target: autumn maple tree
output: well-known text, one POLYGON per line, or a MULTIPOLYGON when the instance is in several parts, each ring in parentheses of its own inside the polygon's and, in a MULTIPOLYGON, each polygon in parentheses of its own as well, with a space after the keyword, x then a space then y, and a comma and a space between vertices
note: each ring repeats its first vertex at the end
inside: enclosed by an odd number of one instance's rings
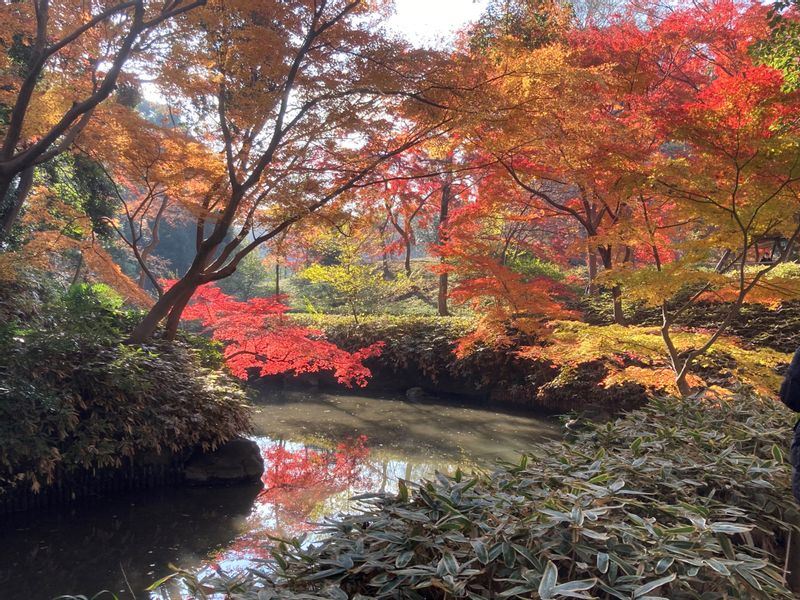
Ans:
MULTIPOLYGON (((81 3, 42 1, 2 3, 2 64, 0 180, 5 235, 13 222, 25 224, 22 240, 7 238, 0 263, 4 278, 29 264, 44 268, 77 257, 76 275, 117 281, 128 299, 149 307, 127 341, 141 344, 157 334, 172 340, 182 318, 201 319, 227 347, 235 373, 330 370, 343 381, 363 382, 363 355, 343 353, 314 332, 291 323, 281 298, 237 301, 213 286, 243 268, 264 279, 264 264, 274 265, 276 295, 287 265, 299 276, 294 283, 322 289, 356 318, 374 306, 415 295, 447 317, 451 301, 472 307, 480 325, 460 350, 482 343, 510 346, 523 339, 555 347, 583 336, 575 294, 609 294, 613 322, 603 339, 639 338, 643 331, 627 325, 624 308, 647 305, 660 311, 660 363, 647 343, 652 380, 673 378, 680 393, 691 392, 694 366, 723 340, 746 302, 774 303, 800 295, 795 276, 781 265, 796 253, 800 132, 795 65, 787 54, 798 17, 794 2, 782 2, 771 11, 760 3, 707 0, 684 6, 593 2, 572 8, 547 0, 491 0, 480 20, 466 28, 448 50, 417 49, 381 29, 392 3, 361 0, 262 0, 81 3), (120 246, 101 236, 88 202, 71 202, 54 173, 72 160, 101 171, 119 210, 101 219, 120 246), (166 224, 192 230, 189 266, 162 289, 157 255, 166 224), (681 325, 692 306, 705 301, 721 304, 722 320, 706 331, 688 331, 681 325), (412 272, 414 247, 427 253, 438 281, 437 298, 419 286, 429 273, 412 272), (137 290, 111 258, 121 247, 138 283, 137 290), (317 246, 336 237, 339 246, 326 257, 317 246), (403 273, 390 272, 391 255, 402 255, 403 273), (156 102, 139 103, 143 79, 156 102)), ((633 360, 636 349, 608 342, 633 360)), ((559 356, 552 350, 541 350, 538 357, 559 356)))
POLYGON ((799 234, 800 130, 796 117, 800 96, 785 89, 782 72, 755 62, 750 47, 768 33, 764 8, 759 5, 742 6, 725 0, 693 7, 660 19, 641 37, 641 61, 635 66, 643 81, 625 100, 631 110, 647 113, 661 139, 659 151, 646 162, 638 202, 630 202, 625 221, 617 226, 629 244, 645 248, 635 266, 623 266, 609 273, 611 280, 625 287, 631 297, 660 307, 663 318, 661 333, 680 393, 691 391, 687 379, 695 360, 724 335, 745 301, 773 301, 797 295, 796 286, 772 276, 779 264, 789 258, 799 234), (728 304, 723 320, 701 343, 681 351, 674 343, 673 329, 682 312, 694 302, 723 300, 728 304), (776 242, 767 260, 759 263, 758 245, 772 239, 776 242), (675 38, 685 40, 681 48, 674 46, 675 38))
MULTIPOLYGON (((604 235, 624 214, 633 190, 630 184, 631 165, 651 152, 655 142, 647 122, 632 122, 629 115, 622 110, 618 93, 621 83, 607 61, 595 64, 585 60, 580 51, 580 44, 572 39, 565 28, 559 7, 545 4, 531 4, 527 9, 552 24, 539 34, 497 36, 488 47, 482 47, 478 59, 494 76, 488 92, 479 96, 477 101, 489 102, 485 118, 472 120, 466 134, 476 147, 496 160, 496 169, 518 187, 525 204, 524 212, 517 212, 516 221, 520 224, 528 217, 534 226, 563 230, 578 229, 579 234, 572 237, 572 250, 583 253, 587 264, 590 290, 596 291, 599 266, 606 270, 630 260, 630 251, 624 243, 612 245, 604 235)), ((610 288, 615 322, 623 323, 622 290, 613 284, 610 288)), ((491 212, 491 200, 485 206, 491 212)))
POLYGON ((204 4, 204 0, 124 0, 120 1, 32 0, 27 2, 3 1, 0 5, 0 106, 4 115, 0 122, 0 242, 9 234, 34 183, 34 168, 71 149, 74 141, 88 124, 99 105, 114 92, 125 65, 134 57, 143 58, 164 28, 174 23, 176 18, 204 4))
POLYGON ((392 254, 398 253, 402 254, 405 273, 410 278, 412 274, 411 260, 413 248, 417 243, 417 231, 429 227, 437 217, 442 178, 439 174, 429 175, 440 167, 419 147, 404 153, 398 160, 386 166, 384 177, 387 182, 380 188, 368 188, 367 203, 375 203, 375 195, 381 203, 386 222, 397 236, 396 241, 387 245, 387 251, 392 254))
POLYGON ((184 106, 186 115, 197 114, 194 130, 213 139, 223 151, 226 176, 225 188, 206 195, 200 204, 208 213, 197 218, 197 253, 191 267, 155 304, 130 337, 131 342, 140 342, 151 336, 166 317, 167 337, 174 335, 184 308, 198 287, 233 274, 241 259, 310 214, 315 213, 358 184, 364 184, 380 164, 436 134, 448 118, 443 108, 447 93, 429 85, 434 55, 384 39, 374 26, 377 5, 359 0, 290 1, 254 2, 241 0, 222 4, 215 1, 184 16, 193 32, 180 43, 173 43, 160 71, 160 80, 174 102, 184 106), (194 60, 198 53, 209 58, 200 65, 194 60))
POLYGON ((591 287, 598 284, 612 291, 615 322, 623 324, 622 298, 660 306, 664 317, 660 335, 678 390, 689 393, 688 378, 695 360, 722 338, 744 302, 794 297, 797 286, 775 269, 791 255, 797 236, 797 99, 779 70, 760 63, 753 49, 769 32, 766 7, 718 1, 664 11, 656 6, 632 6, 600 26, 573 31, 563 25, 556 6, 534 3, 502 16, 513 20, 493 30, 479 30, 480 43, 470 45, 474 68, 493 74, 467 102, 483 102, 484 112, 472 111, 461 121, 459 131, 474 150, 485 155, 487 167, 472 199, 453 221, 444 251, 453 257, 451 270, 460 269, 462 282, 453 295, 481 306, 481 298, 495 299, 480 308, 482 337, 506 343, 516 321, 523 331, 565 313, 557 302, 558 285, 528 276, 508 262, 509 251, 563 260, 584 251, 591 287), (726 317, 702 342, 675 343, 675 328, 683 312, 696 301, 725 301, 726 317), (763 245, 775 247, 767 253, 770 262, 753 266, 763 245), (542 17, 532 23, 552 22, 544 32, 525 20, 534 13, 542 17), (596 272, 596 256, 604 269, 596 272))
POLYGON ((161 227, 165 224, 184 224, 195 218, 208 216, 208 210, 202 206, 202 200, 225 183, 224 164, 209 148, 170 123, 165 116, 158 122, 148 121, 132 108, 117 102, 100 109, 74 146, 100 166, 113 189, 119 205, 118 214, 108 222, 120 241, 130 252, 139 268, 137 280, 139 286, 145 289, 149 286, 160 296, 164 293, 152 263, 152 257, 159 247, 161 227))

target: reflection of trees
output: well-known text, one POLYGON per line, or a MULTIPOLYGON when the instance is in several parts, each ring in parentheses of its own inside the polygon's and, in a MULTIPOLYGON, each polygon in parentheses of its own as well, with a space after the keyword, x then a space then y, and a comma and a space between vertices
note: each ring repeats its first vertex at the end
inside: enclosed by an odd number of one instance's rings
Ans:
POLYGON ((305 446, 296 450, 289 449, 282 443, 274 443, 264 451, 265 470, 262 480, 266 489, 259 495, 258 502, 274 504, 276 517, 284 523, 304 523, 319 504, 334 494, 366 484, 360 467, 370 455, 366 445, 366 435, 339 443, 334 450, 321 450, 305 446))
POLYGON ((296 537, 313 529, 313 522, 332 512, 348 512, 350 496, 364 490, 375 489, 370 469, 365 466, 368 461, 369 451, 366 447, 366 435, 340 442, 333 450, 281 441, 261 445, 266 467, 262 479, 264 487, 257 498, 245 533, 219 555, 211 566, 221 566, 226 570, 237 567, 237 563, 268 558, 267 547, 271 536, 283 538, 296 537))
POLYGON ((396 493, 398 479, 414 481, 432 477, 437 467, 444 471, 451 471, 454 465, 422 463, 373 453, 366 447, 367 436, 344 440, 333 448, 326 449, 311 443, 297 443, 282 441, 260 442, 266 466, 262 479, 264 488, 258 496, 252 512, 245 527, 246 531, 230 546, 218 554, 209 566, 220 567, 227 572, 242 570, 269 556, 267 549, 273 537, 286 539, 312 532, 316 523, 331 515, 354 512, 357 503, 351 497, 364 493, 396 493))

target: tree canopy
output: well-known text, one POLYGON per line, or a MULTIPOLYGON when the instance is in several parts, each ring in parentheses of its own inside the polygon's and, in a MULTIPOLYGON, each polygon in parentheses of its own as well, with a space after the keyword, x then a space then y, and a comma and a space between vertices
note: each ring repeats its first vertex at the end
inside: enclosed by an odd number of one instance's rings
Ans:
MULTIPOLYGON (((574 298, 607 294, 616 326, 630 327, 625 308, 642 305, 659 310, 661 355, 651 379, 670 373, 681 393, 690 393, 697 361, 725 337, 744 303, 778 303, 800 296, 800 285, 787 264, 795 259, 800 207, 800 95, 797 84, 797 7, 793 4, 706 0, 689 4, 629 3, 490 2, 481 18, 463 30, 449 49, 416 48, 383 27, 392 3, 366 0, 243 0, 63 2, 39 0, 0 4, 0 88, 0 276, 10 280, 30 266, 59 271, 71 279, 102 278, 147 310, 131 330, 128 343, 175 337, 181 319, 197 315, 197 301, 212 307, 221 323, 231 309, 247 314, 263 309, 266 330, 284 310, 278 300, 232 299, 213 286, 243 268, 264 279, 268 263, 276 294, 281 294, 281 274, 299 274, 288 293, 322 289, 356 318, 378 306, 411 299, 444 315, 467 309, 480 323, 459 350, 535 339, 541 350, 521 355, 554 355, 582 316, 574 298), (691 306, 710 302, 726 306, 725 318, 688 339, 680 318, 691 306), (326 258, 318 250, 325 239, 340 250, 326 258)), ((254 341, 238 335, 223 339, 240 346, 254 341)))

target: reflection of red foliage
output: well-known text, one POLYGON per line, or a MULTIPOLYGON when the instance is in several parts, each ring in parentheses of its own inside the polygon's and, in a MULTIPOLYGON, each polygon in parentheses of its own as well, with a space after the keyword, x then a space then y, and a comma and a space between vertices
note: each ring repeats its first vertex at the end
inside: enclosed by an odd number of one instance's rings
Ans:
MULTIPOLYGON (((371 372, 362 362, 368 358, 380 355, 383 343, 379 342, 351 353, 326 340, 323 332, 298 325, 286 317, 287 306, 282 302, 285 297, 253 298, 246 302, 236 300, 211 284, 200 286, 182 315, 184 319, 200 321, 202 325, 212 330, 214 339, 224 342, 226 363, 235 376, 246 379, 249 369, 257 368, 262 376, 291 372, 295 374, 324 371, 332 371, 338 382, 349 386, 353 383, 364 387, 371 372)), ((165 288, 175 282, 165 281, 165 288)))
POLYGON ((259 502, 274 504, 276 512, 284 513, 291 520, 302 521, 308 519, 315 507, 321 502, 335 494, 362 484, 360 470, 369 454, 369 450, 365 447, 366 436, 361 436, 355 439, 339 443, 335 450, 318 450, 307 448, 292 451, 277 443, 269 447, 264 453, 266 467, 262 480, 266 488, 259 496, 259 502))
POLYGON ((251 518, 258 521, 254 528, 241 535, 209 565, 213 568, 219 567, 226 561, 242 559, 251 560, 269 558, 269 537, 290 538, 315 529, 312 520, 319 519, 321 515, 315 513, 320 504, 335 494, 349 490, 355 494, 359 490, 378 488, 376 482, 370 480, 368 465, 369 451, 366 447, 366 435, 337 444, 336 450, 322 450, 307 448, 289 450, 281 443, 273 443, 264 452, 266 469, 262 478, 265 488, 259 495, 257 501, 264 510, 256 510, 251 518))
POLYGON ((269 501, 276 501, 288 491, 307 489, 320 486, 336 491, 344 489, 355 484, 358 477, 358 467, 369 454, 369 450, 365 447, 366 437, 362 435, 354 440, 349 440, 339 443, 335 451, 316 450, 307 448, 292 451, 279 444, 274 444, 264 452, 266 467, 262 480, 266 488, 261 495, 262 499, 269 501))

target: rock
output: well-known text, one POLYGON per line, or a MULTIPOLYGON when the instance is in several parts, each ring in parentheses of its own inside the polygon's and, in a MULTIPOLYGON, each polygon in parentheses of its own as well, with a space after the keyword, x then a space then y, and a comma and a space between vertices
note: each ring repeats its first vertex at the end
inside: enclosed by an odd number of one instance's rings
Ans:
POLYGON ((424 401, 427 395, 423 388, 419 387, 413 387, 406 390, 405 395, 407 400, 411 402, 420 402, 424 401))
POLYGON ((254 441, 243 438, 236 438, 219 447, 214 451, 205 453, 197 452, 189 458, 186 464, 184 474, 186 482, 193 485, 224 485, 242 483, 255 483, 259 481, 264 471, 264 463, 259 446, 254 441))

